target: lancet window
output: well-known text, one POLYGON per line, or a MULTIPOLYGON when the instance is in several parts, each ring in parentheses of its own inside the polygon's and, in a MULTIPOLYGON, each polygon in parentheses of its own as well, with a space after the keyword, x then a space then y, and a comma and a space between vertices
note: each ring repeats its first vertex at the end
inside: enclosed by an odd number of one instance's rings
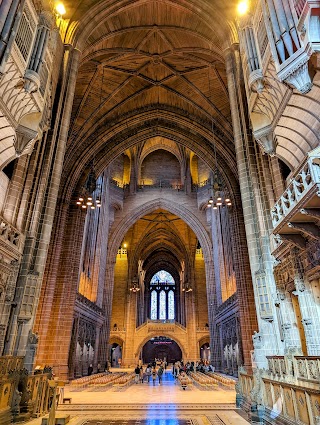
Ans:
POLYGON ((175 291, 176 289, 175 282, 171 274, 165 271, 166 270, 161 270, 155 274, 152 278, 150 282, 150 290, 151 294, 150 301, 150 320, 175 320, 175 291))

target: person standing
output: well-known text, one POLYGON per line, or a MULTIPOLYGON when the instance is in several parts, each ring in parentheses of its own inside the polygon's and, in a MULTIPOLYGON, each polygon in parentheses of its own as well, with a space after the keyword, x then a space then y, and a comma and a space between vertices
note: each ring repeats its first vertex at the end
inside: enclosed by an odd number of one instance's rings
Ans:
POLYGON ((91 363, 90 366, 88 368, 88 376, 91 376, 93 372, 93 366, 91 363))
POLYGON ((145 371, 145 372, 147 379, 148 384, 150 382, 150 378, 152 371, 151 366, 149 363, 145 371))
POLYGON ((162 381, 162 377, 163 373, 164 370, 162 366, 160 366, 157 373, 158 374, 159 384, 160 385, 162 381))
POLYGON ((156 381, 157 373, 156 367, 153 367, 152 372, 153 387, 154 386, 155 386, 156 381))
POLYGON ((135 383, 137 384, 139 383, 140 375, 140 368, 138 364, 135 369, 135 383))

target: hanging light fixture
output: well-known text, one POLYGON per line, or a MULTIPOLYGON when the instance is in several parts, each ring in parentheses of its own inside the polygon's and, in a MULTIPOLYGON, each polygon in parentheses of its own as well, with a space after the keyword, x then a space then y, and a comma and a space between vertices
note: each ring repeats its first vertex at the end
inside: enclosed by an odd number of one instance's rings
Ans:
POLYGON ((189 284, 189 282, 185 282, 182 287, 182 291, 188 293, 193 291, 192 287, 189 284))
POLYGON ((132 280, 130 288, 129 287, 130 292, 136 293, 136 292, 140 291, 139 283, 138 278, 136 275, 132 280))
POLYGON ((101 207, 101 200, 100 195, 101 189, 100 185, 97 186, 96 182, 96 178, 93 166, 92 164, 88 177, 77 201, 76 204, 84 210, 88 210, 89 209, 93 210, 101 207), (98 194, 93 193, 98 191, 98 194))
MULTIPOLYGON (((231 200, 227 193, 228 193, 227 189, 223 185, 223 180, 220 175, 218 171, 217 153, 215 140, 214 123, 214 119, 212 114, 211 117, 211 128, 212 142, 214 149, 215 166, 215 170, 213 178, 213 183, 211 191, 211 195, 208 201, 207 206, 212 208, 212 209, 216 210, 220 207, 228 207, 232 206, 231 200)), ((208 67, 208 77, 209 93, 211 93, 210 74, 210 67, 208 67)))

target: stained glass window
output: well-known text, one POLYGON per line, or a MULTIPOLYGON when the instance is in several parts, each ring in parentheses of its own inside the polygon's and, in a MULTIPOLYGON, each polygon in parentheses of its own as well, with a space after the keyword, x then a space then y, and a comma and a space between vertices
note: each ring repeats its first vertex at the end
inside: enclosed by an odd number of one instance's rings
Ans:
POLYGON ((151 296, 151 316, 150 314, 151 320, 156 320, 157 318, 157 293, 156 291, 152 291, 151 296))
POLYGON ((160 293, 159 308, 159 319, 161 320, 165 320, 166 318, 166 295, 165 291, 161 291, 160 293))
POLYGON ((168 294, 168 319, 170 320, 174 320, 175 318, 175 314, 174 297, 174 293, 171 289, 168 294))
POLYGON ((164 283, 169 284, 174 284, 175 282, 171 274, 164 270, 161 270, 155 274, 152 278, 150 282, 152 284, 164 283))

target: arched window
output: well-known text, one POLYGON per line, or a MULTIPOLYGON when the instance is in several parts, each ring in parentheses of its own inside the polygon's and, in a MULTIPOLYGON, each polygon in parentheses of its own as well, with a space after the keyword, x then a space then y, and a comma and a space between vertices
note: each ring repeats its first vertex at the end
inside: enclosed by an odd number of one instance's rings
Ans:
POLYGON ((171 289, 168 294, 168 319, 170 320, 174 320, 175 316, 174 296, 174 293, 171 289))
POLYGON ((160 320, 164 320, 167 318, 166 315, 166 295, 165 291, 161 291, 160 294, 159 311, 159 318, 160 320))
POLYGON ((171 274, 164 270, 160 270, 151 278, 150 283, 150 320, 175 320, 175 290, 176 290, 174 278, 171 274))
POLYGON ((150 318, 151 316, 151 320, 156 320, 157 318, 157 293, 154 289, 151 294, 151 313, 150 318))

